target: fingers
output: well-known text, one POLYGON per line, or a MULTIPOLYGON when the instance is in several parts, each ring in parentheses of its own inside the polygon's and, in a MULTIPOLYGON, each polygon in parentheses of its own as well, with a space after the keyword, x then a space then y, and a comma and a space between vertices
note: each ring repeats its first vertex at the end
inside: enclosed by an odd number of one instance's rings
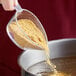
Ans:
POLYGON ((0 4, 1 4, 1 0, 0 0, 0 4))
POLYGON ((4 9, 4 10, 9 11, 10 11, 14 10, 14 6, 18 5, 17 4, 17 0, 1 0, 1 3, 4 9))
POLYGON ((5 10, 14 10, 14 5, 13 7, 14 3, 13 0, 1 0, 1 3, 2 5, 5 10))

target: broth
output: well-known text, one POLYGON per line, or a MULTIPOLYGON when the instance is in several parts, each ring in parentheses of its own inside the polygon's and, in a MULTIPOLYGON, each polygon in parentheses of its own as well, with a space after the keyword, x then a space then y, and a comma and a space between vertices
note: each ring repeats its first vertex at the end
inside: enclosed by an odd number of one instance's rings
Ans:
MULTIPOLYGON (((76 76, 76 56, 72 57, 68 57, 62 58, 56 58, 51 60, 53 63, 54 64, 56 65, 56 68, 58 72, 57 73, 53 73, 48 70, 47 69, 49 68, 45 68, 45 72, 43 69, 43 72, 40 72, 36 73, 36 76, 76 76)), ((32 71, 31 74, 33 72, 34 74, 34 71, 36 71, 38 65, 39 68, 40 65, 43 66, 42 62, 43 63, 42 61, 41 63, 39 63, 30 67, 28 70, 28 71, 32 71), (33 70, 34 68, 35 70, 33 70)), ((42 67, 41 66, 41 68, 42 68, 42 67)))

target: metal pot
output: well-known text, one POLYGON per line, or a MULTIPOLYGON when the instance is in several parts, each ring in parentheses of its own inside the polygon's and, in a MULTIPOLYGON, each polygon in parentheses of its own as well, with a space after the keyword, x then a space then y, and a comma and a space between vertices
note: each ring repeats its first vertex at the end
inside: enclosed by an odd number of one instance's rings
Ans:
MULTIPOLYGON (((50 51, 50 59, 58 58, 70 56, 76 56, 76 39, 59 39, 61 40, 57 40, 49 41, 48 43, 50 51)), ((39 50, 35 50, 31 49, 33 50, 28 49, 28 50, 23 52, 19 58, 18 62, 19 60, 19 63, 20 67, 21 65, 22 72, 22 76, 34 76, 30 71, 29 73, 27 69, 31 66, 38 63, 43 61, 47 59, 46 58, 44 51, 39 50)))

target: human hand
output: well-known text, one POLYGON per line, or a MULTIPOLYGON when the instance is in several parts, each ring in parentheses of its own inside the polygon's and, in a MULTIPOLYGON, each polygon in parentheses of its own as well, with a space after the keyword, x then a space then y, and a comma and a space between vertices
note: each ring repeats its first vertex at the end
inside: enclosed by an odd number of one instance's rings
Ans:
POLYGON ((2 5, 4 9, 4 10, 9 11, 15 10, 14 9, 14 7, 19 3, 17 1, 19 0, 0 0, 0 4, 2 4, 2 5))

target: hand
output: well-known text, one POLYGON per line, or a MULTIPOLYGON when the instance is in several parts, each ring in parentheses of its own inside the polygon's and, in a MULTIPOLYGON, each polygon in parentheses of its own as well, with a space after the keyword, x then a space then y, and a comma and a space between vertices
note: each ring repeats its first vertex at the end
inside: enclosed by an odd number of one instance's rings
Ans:
POLYGON ((2 5, 4 9, 4 10, 9 11, 15 10, 14 9, 14 7, 19 3, 17 1, 19 0, 0 0, 0 2, 2 5))

